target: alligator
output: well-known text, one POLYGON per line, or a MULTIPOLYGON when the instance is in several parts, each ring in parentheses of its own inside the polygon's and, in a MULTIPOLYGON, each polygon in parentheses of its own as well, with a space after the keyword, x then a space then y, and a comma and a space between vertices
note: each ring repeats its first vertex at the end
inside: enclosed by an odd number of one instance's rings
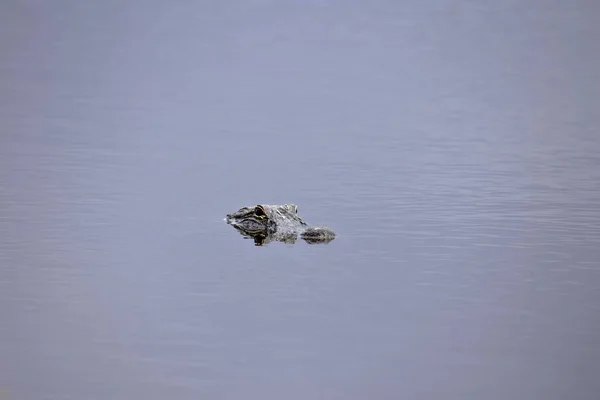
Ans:
POLYGON ((298 235, 309 244, 326 243, 330 242, 335 238, 335 234, 330 228, 322 226, 309 227, 298 215, 298 208, 295 204, 273 205, 261 205, 241 207, 238 211, 228 214, 226 218, 227 223, 233 226, 243 237, 254 239, 255 245, 260 246, 276 241, 292 244, 296 242, 298 235))

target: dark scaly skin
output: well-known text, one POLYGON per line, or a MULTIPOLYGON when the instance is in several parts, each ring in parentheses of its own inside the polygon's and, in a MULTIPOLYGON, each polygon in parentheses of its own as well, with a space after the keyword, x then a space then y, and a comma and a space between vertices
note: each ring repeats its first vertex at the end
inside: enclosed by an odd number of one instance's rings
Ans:
POLYGON ((243 236, 254 239, 257 247, 272 241, 279 241, 292 244, 296 242, 298 235, 309 244, 328 243, 335 238, 335 234, 330 228, 322 226, 309 227, 297 214, 298 207, 294 204, 286 204, 282 205, 259 205, 242 207, 238 211, 228 214, 226 219, 228 223, 238 230, 243 236))

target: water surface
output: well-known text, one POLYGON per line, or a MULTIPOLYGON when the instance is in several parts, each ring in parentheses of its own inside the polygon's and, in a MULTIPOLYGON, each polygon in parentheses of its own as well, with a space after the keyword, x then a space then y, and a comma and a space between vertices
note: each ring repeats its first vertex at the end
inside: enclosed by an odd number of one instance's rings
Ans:
POLYGON ((0 7, 0 363, 0 391, 12 399, 379 399, 416 398, 473 399, 596 399, 600 390, 596 372, 600 369, 600 183, 598 7, 589 2, 441 2, 254 1, 211 3, 53 1, 4 1, 0 7), (255 203, 296 203, 307 222, 331 226, 339 236, 328 245, 274 243, 258 248, 224 223, 224 214, 255 203))

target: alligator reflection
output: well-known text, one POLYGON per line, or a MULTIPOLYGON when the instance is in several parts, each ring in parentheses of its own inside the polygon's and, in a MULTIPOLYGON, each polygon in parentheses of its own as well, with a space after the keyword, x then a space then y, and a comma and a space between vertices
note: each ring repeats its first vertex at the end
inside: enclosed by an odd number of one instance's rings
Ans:
MULTIPOLYGON (((289 233, 277 232, 271 233, 246 231, 242 227, 231 224, 230 225, 234 228, 246 239, 253 239, 256 246, 262 246, 270 243, 274 241, 282 242, 288 244, 295 244, 299 235, 295 233, 289 233)), ((300 236, 307 244, 329 244, 335 237, 318 238, 312 237, 308 235, 300 234, 300 236)))

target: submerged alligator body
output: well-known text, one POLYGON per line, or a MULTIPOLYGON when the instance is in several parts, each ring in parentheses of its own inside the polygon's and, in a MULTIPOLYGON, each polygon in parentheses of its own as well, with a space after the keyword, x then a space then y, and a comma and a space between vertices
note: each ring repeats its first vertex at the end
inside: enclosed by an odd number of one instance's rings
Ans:
POLYGON ((245 237, 254 239, 255 245, 260 246, 268 243, 272 241, 279 241, 291 244, 296 242, 298 235, 309 244, 324 243, 328 243, 335 238, 335 234, 330 228, 322 226, 309 227, 298 215, 298 207, 294 204, 286 204, 284 205, 260 205, 243 207, 237 211, 227 215, 226 221, 245 237))

